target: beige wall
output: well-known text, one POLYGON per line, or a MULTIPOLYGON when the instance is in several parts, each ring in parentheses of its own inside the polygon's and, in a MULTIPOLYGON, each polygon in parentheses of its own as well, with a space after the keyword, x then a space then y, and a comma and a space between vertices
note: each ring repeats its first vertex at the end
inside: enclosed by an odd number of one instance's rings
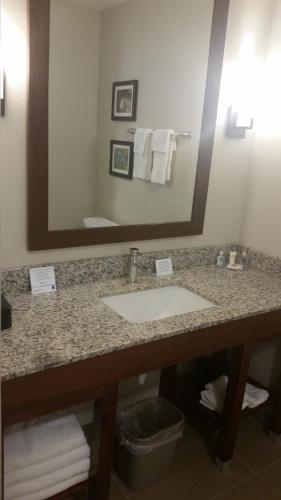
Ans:
MULTIPOLYGON (((6 267, 27 264, 34 264, 59 260, 77 259, 105 255, 113 255, 127 253, 130 243, 58 250, 31 252, 27 251, 26 234, 26 124, 27 102, 27 81, 25 61, 27 34, 27 21, 26 0, 4 0, 3 2, 8 20, 8 29, 5 36, 9 52, 13 51, 13 58, 7 68, 7 117, 0 122, 2 136, 1 159, 1 197, 0 201, 2 210, 1 226, 2 266, 6 267)), ((228 67, 238 59, 240 47, 242 19, 245 11, 240 9, 246 0, 235 0, 231 4, 225 56, 224 79, 223 77, 218 123, 212 164, 204 232, 203 236, 148 241, 138 243, 141 250, 180 248, 214 243, 238 241, 242 224, 249 162, 252 144, 252 132, 248 134, 245 141, 231 141, 224 136, 224 121, 230 97, 228 93, 228 67)), ((255 16, 257 2, 252 2, 251 15, 255 16)), ((269 0, 257 0, 260 5, 267 5, 269 0)), ((260 36, 260 26, 256 34, 260 36)))
POLYGON ((82 218, 93 215, 95 195, 94 191, 96 183, 95 177, 97 129, 97 103, 99 43, 99 26, 100 16, 92 9, 71 3, 67 0, 51 0, 50 30, 49 105, 49 229, 70 229, 82 227, 82 218))
POLYGON ((281 257, 281 232, 280 228, 281 216, 281 105, 280 95, 281 83, 281 33, 280 29, 281 19, 281 1, 277 0, 272 32, 264 74, 265 76, 260 89, 260 101, 257 109, 256 124, 256 135, 254 143, 251 170, 251 179, 245 213, 245 222, 242 234, 242 239, 245 244, 268 252, 281 257))
POLYGON ((99 72, 99 98, 97 182, 99 187, 96 212, 109 218, 120 224, 171 222, 182 220, 190 220, 191 215, 196 169, 204 96, 207 68, 213 5, 213 0, 199 0, 195 2, 184 0, 131 0, 124 4, 103 12, 101 18, 100 65, 99 72), (170 128, 176 130, 191 130, 193 135, 191 141, 178 137, 172 181, 163 186, 137 179, 129 181, 109 175, 110 139, 127 140, 132 141, 133 137, 127 133, 127 128, 132 127, 156 128, 170 128), (139 79, 137 122, 117 122, 111 120, 111 105, 112 81, 139 79))
MULTIPOLYGON (((281 124, 280 120, 281 110, 280 92, 281 84, 281 34, 280 30, 281 16, 281 0, 276 0, 272 31, 268 51, 265 69, 259 90, 259 102, 256 109, 255 124, 256 131, 251 166, 251 175, 245 213, 245 220, 242 232, 242 240, 245 245, 251 246, 281 257, 281 232, 280 228, 281 214, 281 124)), ((279 341, 279 346, 275 343, 265 346, 259 346, 252 359, 251 366, 251 374, 266 385, 270 385, 275 388, 280 376, 281 346, 279 341)))

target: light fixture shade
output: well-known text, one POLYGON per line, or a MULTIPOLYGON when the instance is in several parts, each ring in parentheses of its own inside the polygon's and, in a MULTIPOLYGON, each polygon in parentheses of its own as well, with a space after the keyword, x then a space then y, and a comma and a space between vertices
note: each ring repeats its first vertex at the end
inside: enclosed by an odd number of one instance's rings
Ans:
POLYGON ((234 138, 241 138, 239 139, 245 138, 246 134, 246 130, 249 130, 253 128, 253 118, 247 113, 243 112, 239 112, 231 107, 228 110, 227 122, 226 129, 226 133, 227 137, 234 138))

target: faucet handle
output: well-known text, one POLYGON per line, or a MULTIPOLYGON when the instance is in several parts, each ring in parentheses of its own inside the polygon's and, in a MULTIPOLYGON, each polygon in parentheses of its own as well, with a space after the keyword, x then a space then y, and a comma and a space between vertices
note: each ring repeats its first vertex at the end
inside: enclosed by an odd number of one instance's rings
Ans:
POLYGON ((130 253, 131 255, 135 255, 140 253, 138 248, 136 247, 131 247, 130 249, 130 253))

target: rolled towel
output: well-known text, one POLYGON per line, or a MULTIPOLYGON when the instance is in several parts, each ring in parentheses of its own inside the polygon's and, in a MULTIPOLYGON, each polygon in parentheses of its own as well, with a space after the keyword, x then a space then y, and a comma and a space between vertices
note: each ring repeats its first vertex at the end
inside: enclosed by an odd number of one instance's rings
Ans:
POLYGON ((12 500, 25 497, 30 498, 30 495, 40 493, 45 490, 62 482, 68 481, 77 476, 83 474, 88 474, 90 466, 90 458, 85 458, 64 468, 57 469, 56 471, 41 476, 31 480, 17 483, 6 488, 4 488, 4 496, 5 500, 12 500))
POLYGON ((61 492, 66 490, 71 487, 88 479, 88 473, 83 473, 51 486, 50 487, 35 493, 26 495, 21 494, 20 489, 17 493, 18 496, 14 497, 13 496, 13 500, 44 500, 56 495, 61 492))
POLYGON ((33 480, 44 475, 51 473, 59 469, 64 468, 68 466, 76 463, 83 459, 90 457, 90 448, 87 444, 83 446, 69 451, 64 454, 57 457, 54 457, 48 460, 14 470, 4 474, 4 483, 6 488, 17 483, 21 483, 26 481, 33 480))
POLYGON ((4 440, 4 454, 5 458, 4 465, 4 473, 6 474, 13 471, 46 461, 83 446, 87 445, 86 439, 80 426, 75 416, 73 415, 66 416, 56 415, 56 417, 45 417, 31 421, 14 425, 5 431, 4 440))

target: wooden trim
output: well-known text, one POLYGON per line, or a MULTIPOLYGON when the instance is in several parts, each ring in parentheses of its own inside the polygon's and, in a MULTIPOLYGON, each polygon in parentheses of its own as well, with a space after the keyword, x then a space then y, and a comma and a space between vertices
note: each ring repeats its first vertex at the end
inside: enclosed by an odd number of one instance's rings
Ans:
POLYGON ((50 0, 29 0, 29 33, 30 45, 29 49, 30 71, 29 94, 28 152, 28 250, 38 250, 101 244, 130 241, 136 241, 203 234, 204 221, 215 131, 227 23, 229 6, 229 0, 214 0, 214 6, 203 113, 191 220, 183 222, 121 226, 89 229, 58 230, 50 231, 48 227, 48 98, 49 52, 50 0))

